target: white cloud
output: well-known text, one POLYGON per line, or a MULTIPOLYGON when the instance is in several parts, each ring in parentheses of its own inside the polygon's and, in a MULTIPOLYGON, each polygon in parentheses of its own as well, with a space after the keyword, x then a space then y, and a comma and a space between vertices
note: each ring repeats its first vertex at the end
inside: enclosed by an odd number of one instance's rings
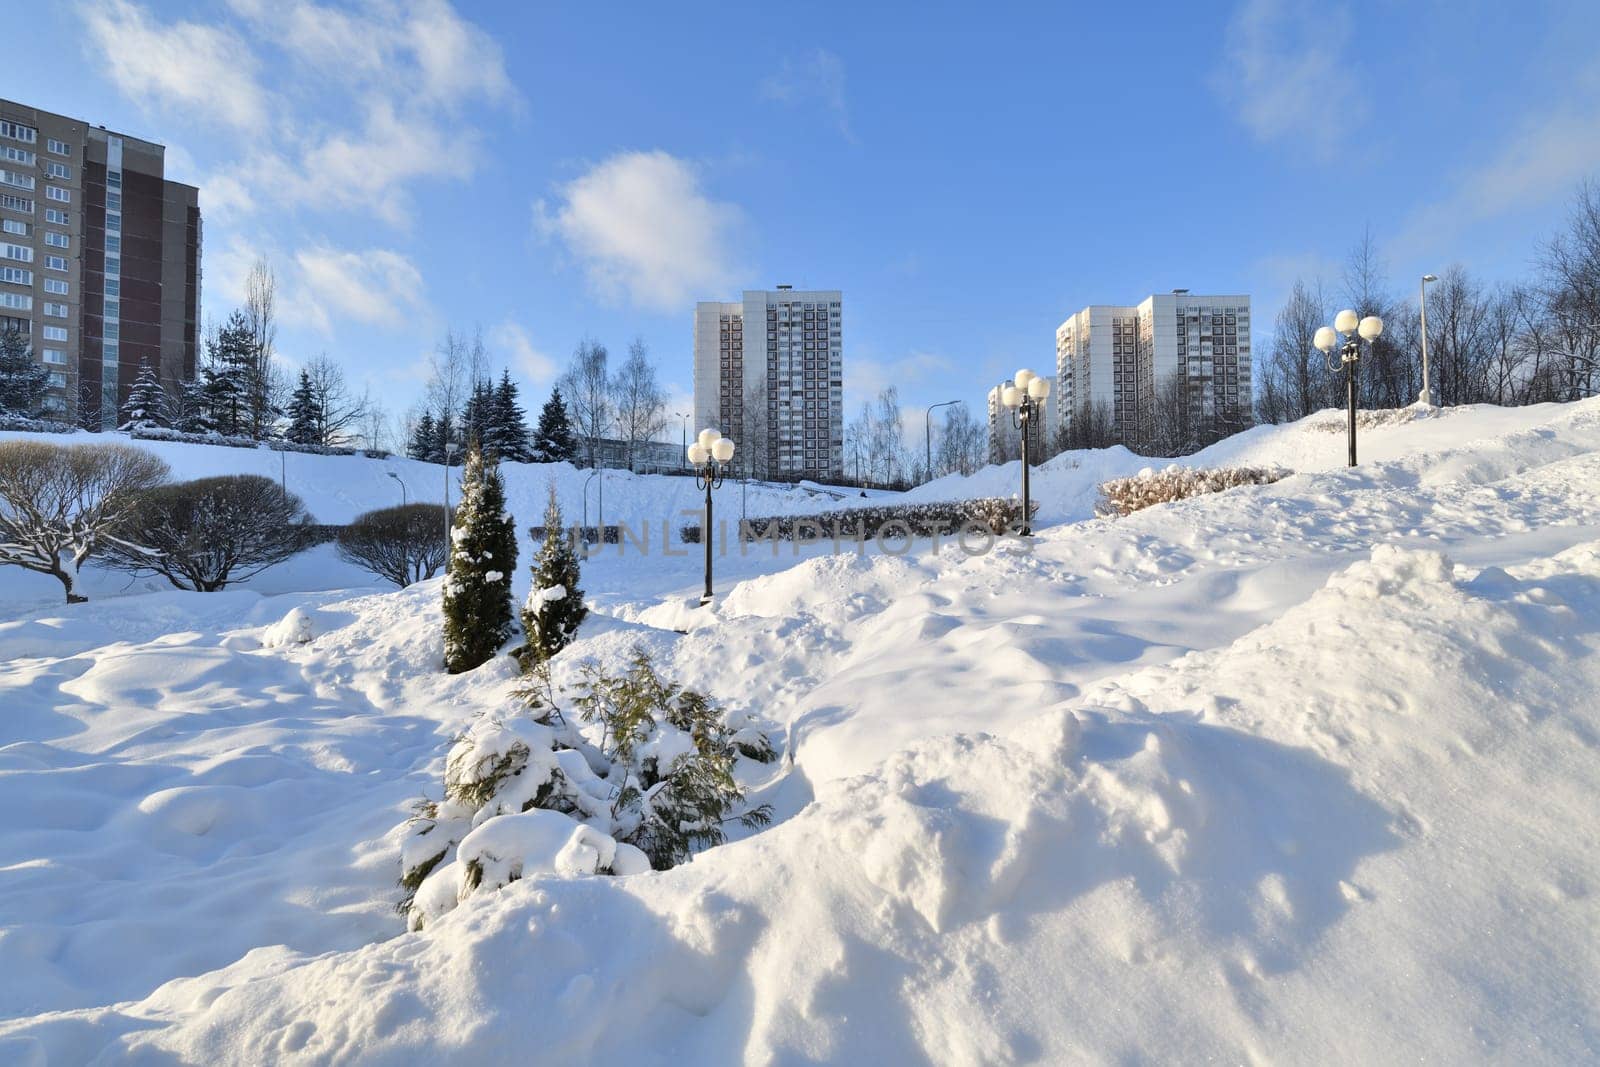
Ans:
POLYGON ((536 385, 543 385, 553 380, 557 373, 558 365, 554 359, 534 345, 526 330, 520 324, 508 319, 493 327, 488 334, 488 344, 504 353, 510 366, 536 385))
POLYGON ((1237 108, 1244 124, 1262 141, 1285 139, 1309 148, 1320 160, 1332 158, 1341 142, 1367 114, 1359 72, 1351 68, 1350 50, 1352 22, 1347 11, 1303 0, 1246 0, 1233 15, 1227 30, 1224 64, 1214 78, 1214 88, 1225 102, 1237 108))
POLYGON ((914 352, 896 360, 880 361, 864 358, 852 358, 845 361, 846 419, 851 418, 863 402, 873 402, 884 388, 892 385, 897 387, 903 403, 908 391, 928 383, 931 379, 955 374, 958 369, 953 361, 943 356, 925 352, 914 352))
POLYGON ((265 126, 270 111, 268 95, 257 80, 258 60, 246 41, 228 28, 181 21, 163 25, 152 20, 143 9, 125 0, 97 0, 83 9, 90 41, 100 50, 103 68, 123 95, 140 102, 153 102, 214 124, 254 131, 265 126))
POLYGON ((299 251, 294 258, 299 272, 297 295, 305 305, 316 309, 325 330, 330 327, 333 315, 337 314, 365 323, 395 327, 415 323, 426 311, 423 280, 415 265, 403 254, 385 249, 346 251, 320 247, 299 251))
POLYGON ((763 80, 760 87, 763 98, 788 103, 818 101, 833 117, 841 134, 853 143, 856 139, 850 127, 844 63, 838 54, 819 48, 798 61, 785 59, 779 71, 763 80))
POLYGON ((730 247, 741 216, 736 206, 710 199, 702 190, 696 172, 688 163, 661 151, 622 153, 604 161, 560 190, 561 201, 553 210, 542 201, 535 205, 536 222, 544 234, 558 236, 582 266, 594 290, 608 300, 626 299, 639 306, 663 311, 684 310, 693 299, 718 294, 737 274, 730 247))

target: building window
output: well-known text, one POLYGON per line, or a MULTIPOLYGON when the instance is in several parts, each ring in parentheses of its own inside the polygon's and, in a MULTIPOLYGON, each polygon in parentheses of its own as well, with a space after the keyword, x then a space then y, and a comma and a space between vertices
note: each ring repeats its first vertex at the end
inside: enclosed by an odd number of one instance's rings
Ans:
POLYGON ((24 213, 32 214, 34 210, 34 200, 0 192, 0 206, 9 209, 24 213))
POLYGON ((52 231, 47 231, 45 235, 45 243, 49 246, 61 248, 67 248, 71 245, 68 235, 52 231))
POLYGON ((27 223, 16 220, 8 219, 0 220, 0 231, 9 234, 26 237, 29 233, 29 227, 27 223))
POLYGON ((36 186, 36 180, 33 176, 0 167, 0 183, 24 190, 34 190, 36 186))
POLYGON ((62 272, 66 272, 68 268, 67 258, 53 255, 49 255, 45 257, 45 264, 48 269, 62 272))
POLYGON ((66 342, 68 338, 67 328, 59 326, 47 325, 43 329, 43 336, 45 340, 66 342))
POLYGON ((48 139, 47 144, 47 148, 49 152, 60 155, 70 157, 72 153, 71 147, 68 143, 55 139, 48 139))
POLYGON ((44 166, 47 176, 58 179, 71 181, 71 170, 67 165, 52 161, 47 161, 44 166))
POLYGON ((9 146, 0 145, 0 160, 18 163, 27 166, 35 166, 36 156, 33 152, 9 146))
POLYGON ((26 246, 8 243, 0 243, 0 257, 22 262, 33 262, 33 248, 26 246))
POLYGON ((32 310, 32 299, 30 295, 11 293, 0 293, 0 307, 17 310, 32 310))
POLYGON ((47 208, 45 214, 47 222, 59 225, 69 225, 69 217, 67 212, 56 208, 47 208))
POLYGON ((0 120, 0 135, 12 139, 31 144, 37 142, 37 129, 7 120, 0 120))
POLYGON ((66 385, 65 375, 60 372, 51 372, 49 378, 49 384, 51 388, 64 389, 66 385))
POLYGON ((46 278, 43 282, 43 287, 46 292, 56 295, 68 295, 71 287, 67 281, 58 279, 46 278))
POLYGON ((68 318, 68 306, 64 303, 46 301, 43 306, 45 315, 49 317, 68 318))
POLYGON ((64 365, 66 361, 65 353, 58 349, 46 348, 41 350, 42 361, 48 364, 64 365))
MULTIPOLYGON (((46 185, 46 195, 47 199, 65 203, 71 203, 71 191, 55 186, 46 185)), ((29 188, 33 188, 30 184, 29 188)))

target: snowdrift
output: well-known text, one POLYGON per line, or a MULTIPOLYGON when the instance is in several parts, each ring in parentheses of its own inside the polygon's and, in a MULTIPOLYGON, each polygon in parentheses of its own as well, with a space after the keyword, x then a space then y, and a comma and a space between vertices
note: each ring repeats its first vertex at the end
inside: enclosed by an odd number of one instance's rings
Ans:
POLYGON ((577 878, 561 866, 470 898, 418 934, 399 934, 397 824, 409 799, 436 786, 448 739, 505 703, 513 678, 505 660, 456 679, 438 673, 437 582, 383 595, 163 594, 104 602, 86 625, 55 610, 0 624, 0 706, 10 708, 0 786, 14 818, 0 837, 1 1062, 108 1062, 864 1062, 1582 1062, 1600 1045, 1599 895, 1600 683, 1600 401, 1519 411, 1475 410, 1371 431, 1367 466, 1339 469, 1341 441, 1306 426, 1263 429, 1198 462, 1290 466, 1300 475, 1046 531, 1029 552, 748 558, 714 609, 682 611, 695 564, 596 557, 583 574, 599 609, 566 654, 612 662, 642 644, 675 680, 785 726, 783 767, 757 790, 781 821, 667 872, 577 878))

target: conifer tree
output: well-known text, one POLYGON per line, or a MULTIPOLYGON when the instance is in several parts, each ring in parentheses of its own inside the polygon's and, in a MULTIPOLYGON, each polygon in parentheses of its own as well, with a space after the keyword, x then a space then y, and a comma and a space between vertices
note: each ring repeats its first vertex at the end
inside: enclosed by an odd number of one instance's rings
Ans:
POLYGON ((298 383, 291 397, 287 410, 290 421, 285 436, 289 441, 303 445, 320 444, 322 439, 321 428, 322 421, 320 407, 309 372, 302 368, 298 383))
POLYGON ((204 395, 208 414, 217 431, 226 435, 239 436, 249 434, 252 424, 251 390, 257 355, 257 348, 252 330, 243 313, 236 311, 208 343, 209 365, 204 372, 204 395))
POLYGON ((553 482, 548 487, 548 499, 544 517, 543 539, 532 568, 532 582, 527 600, 521 612, 522 625, 527 638, 526 652, 535 663, 548 659, 568 644, 587 613, 579 580, 579 564, 570 533, 565 527, 553 482))
POLYGON ((456 508, 443 602, 445 667, 452 674, 474 669, 494 656, 507 640, 512 632, 511 578, 517 551, 513 520, 506 510, 504 484, 494 458, 475 446, 468 453, 462 476, 460 502, 456 508))
POLYGON ((503 461, 531 462, 530 442, 525 413, 519 402, 518 389, 507 370, 503 370, 500 381, 493 394, 488 441, 503 461))
POLYGON ((439 462, 439 448, 438 430, 431 412, 424 411, 414 427, 407 451, 410 458, 426 462, 439 462))
POLYGON ((180 383, 179 393, 171 420, 173 427, 181 432, 196 434, 208 434, 216 431, 216 425, 212 415, 206 387, 208 382, 203 373, 198 376, 180 383))
POLYGON ((437 450, 433 461, 444 463, 453 458, 455 462, 461 462, 463 454, 461 436, 458 431, 455 420, 451 412, 443 411, 436 423, 436 434, 437 450))
MULTIPOLYGON (((494 401, 493 386, 485 379, 474 383, 461 417, 461 431, 463 439, 468 447, 483 447, 494 453, 490 441, 494 401)), ((496 451, 496 458, 502 458, 496 451)))
POLYGON ((0 334, 0 412, 29 417, 35 416, 42 404, 49 384, 49 369, 35 362, 27 337, 17 330, 9 329, 0 334))
POLYGON ((571 462, 577 454, 576 439, 560 389, 556 387, 542 408, 532 447, 534 462, 571 462))
POLYGON ((141 371, 130 390, 129 396, 120 413, 122 419, 119 429, 126 430, 159 428, 167 425, 168 402, 158 374, 146 359, 141 366, 141 371))

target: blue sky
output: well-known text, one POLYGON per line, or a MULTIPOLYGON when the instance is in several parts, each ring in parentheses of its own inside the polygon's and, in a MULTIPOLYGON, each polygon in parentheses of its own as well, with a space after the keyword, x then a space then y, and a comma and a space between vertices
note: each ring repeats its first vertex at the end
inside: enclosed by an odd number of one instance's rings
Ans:
POLYGON ((1018 366, 1049 366, 1055 326, 1072 310, 1173 288, 1253 294, 1260 349, 1277 304, 1297 274, 1336 283, 1347 250, 1370 225, 1398 288, 1456 261, 1491 279, 1524 277, 1579 179, 1600 172, 1600 4, 1464 2, 1337 4, 1274 0, 1212 5, 589 4, 270 0, 92 0, 41 7, 38 40, 82 43, 17 53, 0 93, 168 144, 172 176, 200 184, 206 221, 205 314, 224 316, 254 255, 267 255, 278 273, 284 321, 279 345, 289 360, 327 350, 400 414, 419 394, 425 356, 446 329, 482 327, 496 360, 510 366, 539 402, 578 339, 593 335, 618 353, 641 335, 686 403, 694 303, 783 282, 844 290, 847 413, 888 381, 899 384, 906 408, 961 397, 980 409, 986 388, 1018 366))

